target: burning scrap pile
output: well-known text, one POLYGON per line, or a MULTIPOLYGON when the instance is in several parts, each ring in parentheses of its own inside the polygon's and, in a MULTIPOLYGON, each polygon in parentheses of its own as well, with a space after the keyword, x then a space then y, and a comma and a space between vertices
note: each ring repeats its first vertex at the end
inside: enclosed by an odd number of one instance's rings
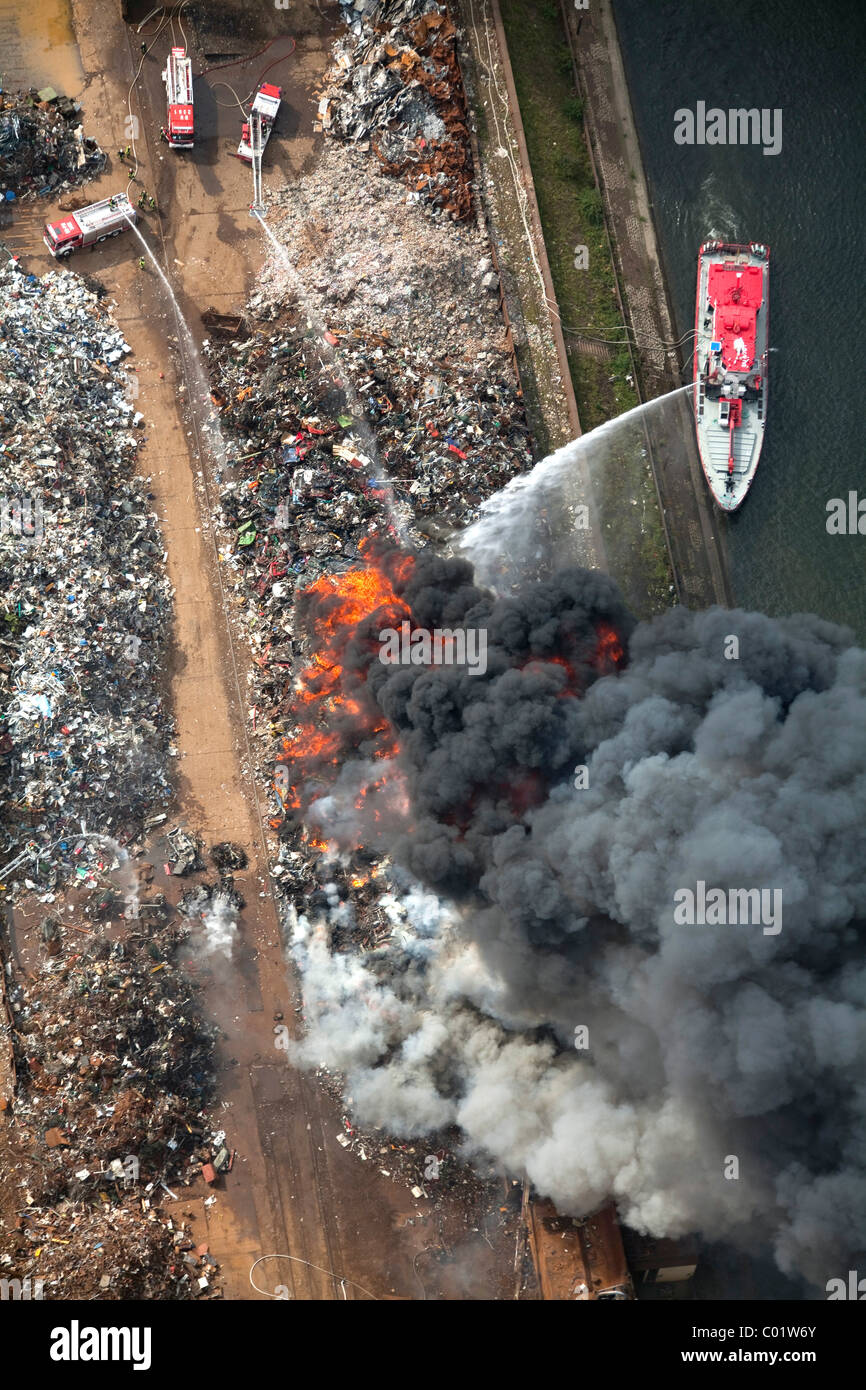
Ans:
POLYGON ((31 197, 73 188, 101 173, 106 165, 106 155, 94 140, 84 136, 82 125, 76 122, 81 108, 67 99, 53 94, 49 100, 40 100, 37 91, 0 94, 0 193, 20 198, 31 197))
POLYGON ((383 334, 328 332, 340 346, 336 363, 326 342, 298 330, 279 328, 266 336, 262 331, 233 348, 212 344, 210 353, 223 425, 234 439, 235 476, 225 483, 221 497, 223 522, 234 532, 230 556, 238 588, 246 597, 245 625, 253 641, 260 676, 255 701, 264 722, 280 726, 292 719, 293 591, 359 557, 363 540, 387 527, 387 504, 408 519, 416 509, 423 527, 462 523, 482 497, 522 469, 528 460, 527 436, 519 399, 510 382, 499 377, 480 385, 460 360, 425 359, 420 348, 399 347, 383 334))
POLYGON ((350 22, 347 33, 334 44, 332 65, 325 77, 317 112, 325 133, 345 141, 370 143, 386 174, 401 178, 410 190, 410 197, 435 213, 443 212, 460 221, 472 213, 472 163, 466 119, 466 101, 456 53, 456 30, 445 5, 432 5, 429 0, 374 0, 359 5, 340 0, 350 22))
MULTIPOLYGON (((383 545, 367 547, 364 566, 323 578, 297 596, 298 622, 313 658, 297 675, 294 696, 294 731, 284 742, 278 764, 287 768, 285 805, 326 835, 335 835, 342 848, 359 844, 385 852, 405 840, 399 824, 409 810, 401 732, 415 717, 406 707, 420 674, 441 676, 444 695, 451 680, 459 680, 471 704, 473 688, 480 696, 490 672, 486 650, 483 669, 473 672, 459 653, 458 632, 481 629, 494 645, 494 678, 502 682, 515 709, 513 737, 521 747, 537 735, 539 747, 516 779, 497 769, 488 758, 462 764, 462 797, 449 803, 450 839, 460 846, 457 858, 463 873, 471 864, 473 816, 490 826, 541 803, 560 770, 555 752, 562 743, 571 708, 602 675, 618 669, 632 622, 611 582, 601 575, 591 584, 566 572, 549 590, 549 613, 538 631, 530 619, 473 585, 470 563, 383 545), (335 780, 350 761, 371 772, 344 818, 330 793, 335 780), (523 729, 519 709, 532 699, 543 727, 523 729), (382 630, 403 632, 403 652, 383 653, 382 630), (430 621, 433 600, 442 607, 435 624, 430 621)), ((453 892, 455 884, 446 876, 436 886, 453 892)), ((424 769, 431 786, 437 775, 435 764, 424 769)))
POLYGON ((189 935, 189 927, 149 920, 147 928, 101 921, 104 905, 95 903, 88 928, 56 918, 45 918, 39 932, 47 955, 36 972, 8 990, 18 1078, 3 1137, 7 1191, 19 1194, 13 1211, 0 1228, 0 1274, 45 1279, 47 1298, 197 1298, 213 1293, 210 1255, 194 1241, 176 1206, 176 1189, 201 1180, 204 1164, 219 1172, 231 1163, 223 1132, 213 1130, 203 1108, 210 1098, 214 1035, 201 1021, 194 986, 177 963, 177 948, 189 935))
POLYGON ((0 271, 0 460, 4 492, 0 522, 0 759, 6 794, 0 840, 3 885, 11 894, 33 887, 48 901, 62 880, 88 878, 88 863, 101 853, 99 835, 130 843, 170 792, 164 766, 170 743, 170 721, 152 675, 166 631, 172 591, 162 571, 163 547, 145 484, 133 475, 141 417, 123 394, 127 383, 119 365, 129 348, 95 294, 72 272, 53 273, 40 280, 8 267, 0 271))
MULTIPOLYGON (((415 1195, 435 1202, 454 1184, 467 1191, 466 1151, 455 1125, 459 1078, 446 1067, 440 1079, 444 1091, 419 1122, 414 1074, 445 1042, 437 1022, 422 1023, 423 999, 443 941, 456 937, 455 914, 389 858, 405 859, 413 815, 403 769, 406 702, 422 667, 382 663, 381 630, 407 628, 409 642, 424 632, 432 616, 429 603, 445 589, 438 649, 441 658, 463 623, 489 621, 491 599, 473 586, 469 564, 443 561, 429 552, 414 555, 383 546, 368 548, 364 566, 323 578, 297 598, 298 625, 312 656, 296 677, 294 726, 277 756, 276 785, 284 788, 280 854, 274 873, 289 898, 293 951, 303 973, 307 1034, 292 1054, 302 1064, 343 1074, 353 1108, 342 1142, 366 1157, 384 1153, 389 1173, 395 1164, 415 1195), (382 1062, 391 1038, 408 1036, 416 1024, 420 1032, 411 1040, 398 1088, 382 1062), (299 874, 305 847, 298 831, 304 824, 313 844, 330 848, 307 877, 299 874), (370 1127, 401 1136, 424 1136, 424 1147, 382 1141, 370 1127)), ((505 612, 496 635, 496 671, 515 703, 512 737, 518 747, 531 737, 531 728, 520 730, 526 700, 544 701, 537 732, 546 734, 544 756, 534 756, 513 783, 486 760, 463 765, 465 804, 453 807, 448 821, 456 852, 469 870, 473 848, 471 813, 490 826, 541 802, 557 770, 552 758, 568 725, 567 707, 621 661, 630 621, 609 582, 587 587, 562 581, 556 610, 539 630, 505 612)), ((447 664, 441 668, 468 687, 469 701, 475 678, 447 664)), ((477 1146, 473 1154, 477 1170, 488 1177, 494 1167, 477 1146)), ((448 727, 447 705, 434 717, 448 727)), ((424 760, 421 746, 409 754, 424 760)))
POLYGON ((365 178, 365 160, 353 149, 331 144, 317 167, 272 202, 271 221, 298 268, 274 255, 248 308, 251 337, 207 342, 213 391, 233 463, 221 492, 222 519, 233 535, 227 558, 244 608, 239 615, 256 651, 253 703, 259 736, 285 731, 291 721, 295 591, 359 558, 363 541, 396 524, 418 537, 466 524, 481 501, 531 464, 530 439, 499 304, 498 284, 485 239, 474 224, 432 223, 417 217, 393 183, 365 178))

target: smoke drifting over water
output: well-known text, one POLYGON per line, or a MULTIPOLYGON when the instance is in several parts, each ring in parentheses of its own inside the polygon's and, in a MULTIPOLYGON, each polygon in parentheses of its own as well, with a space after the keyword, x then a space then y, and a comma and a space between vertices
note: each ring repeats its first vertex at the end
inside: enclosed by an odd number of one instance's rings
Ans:
POLYGON ((296 948, 304 974, 308 1027, 299 1060, 343 1069, 358 1118, 412 1136, 456 1122, 470 1151, 527 1176, 564 1211, 583 1214, 613 1196, 626 1223, 662 1236, 697 1231, 754 1249, 771 1247, 781 1269, 822 1285, 866 1253, 866 1088, 861 1077, 866 1029, 866 975, 859 924, 866 915, 866 655, 852 646, 850 633, 810 616, 777 621, 749 612, 678 610, 636 626, 604 574, 573 569, 499 600, 473 586, 470 565, 424 554, 394 572, 393 589, 418 626, 486 628, 489 664, 484 676, 449 667, 386 667, 376 659, 375 617, 356 626, 344 654, 352 692, 372 729, 384 714, 400 750, 370 767, 369 743, 345 757, 331 791, 302 810, 331 837, 388 852, 423 892, 406 893, 401 924, 388 947, 362 959, 330 955, 327 926, 298 922, 296 948), (782 890, 783 929, 772 936, 756 925, 676 925, 673 894, 702 880, 709 888, 782 890), (356 795, 373 774, 386 784, 381 798, 356 795), (588 1028, 588 1048, 574 1047, 579 1027, 588 1028))

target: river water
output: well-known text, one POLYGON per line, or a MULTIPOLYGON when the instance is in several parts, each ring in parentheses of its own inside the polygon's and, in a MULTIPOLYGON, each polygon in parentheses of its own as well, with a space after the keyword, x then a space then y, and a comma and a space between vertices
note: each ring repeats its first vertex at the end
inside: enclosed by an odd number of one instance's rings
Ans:
POLYGON ((729 550, 736 601, 775 614, 807 610, 851 625, 866 642, 866 537, 827 534, 827 500, 856 491, 866 499, 865 409, 857 370, 866 311, 862 232, 866 207, 866 7, 861 0, 836 0, 824 6, 801 0, 744 0, 716 7, 691 0, 613 0, 625 65, 679 333, 693 328, 697 248, 709 232, 771 246, 771 366, 768 423, 762 459, 750 496, 729 525, 729 550), (679 145, 674 142, 675 110, 695 107, 702 100, 707 108, 752 107, 782 110, 782 149, 765 157, 760 146, 679 145))

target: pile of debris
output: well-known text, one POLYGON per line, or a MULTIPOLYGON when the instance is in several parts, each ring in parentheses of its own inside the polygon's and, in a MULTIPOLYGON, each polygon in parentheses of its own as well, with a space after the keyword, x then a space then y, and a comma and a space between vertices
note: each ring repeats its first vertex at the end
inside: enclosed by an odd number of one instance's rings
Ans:
POLYGON ((171 721, 153 677, 169 626, 171 588, 163 572, 164 548, 145 482, 133 474, 143 419, 124 394, 130 383, 119 365, 130 350, 95 293, 71 272, 53 273, 40 280, 9 265, 0 270, 0 461, 4 493, 0 503, 0 765, 6 793, 0 837, 0 883, 12 898, 28 887, 50 902, 58 886, 71 878, 83 882, 101 858, 106 836, 124 846, 137 839, 170 791, 165 765, 171 749, 171 721))
MULTIPOLYGON (((234 586, 236 625, 253 647, 250 702, 261 773, 273 788, 274 741, 290 734, 295 722, 295 663, 309 655, 295 629, 294 596, 324 575, 356 563, 368 538, 396 527, 418 545, 473 521, 480 503, 533 463, 531 442, 486 238, 475 223, 439 223, 420 218, 393 181, 369 178, 363 153, 334 143, 297 185, 271 197, 268 217, 292 269, 276 254, 266 265, 244 319, 246 337, 210 339, 204 346, 230 464, 221 475, 222 560, 226 584, 234 586)), ((346 899, 354 906, 336 949, 372 950, 394 930, 367 881, 370 865, 349 865, 346 899)), ((289 899, 324 895, 314 871, 318 853, 298 826, 278 813, 270 822, 282 841, 274 872, 289 899)))
POLYGON ((479 502, 532 463, 530 438, 499 303, 498 284, 483 235, 474 224, 434 226, 414 215, 393 183, 366 179, 363 156, 334 145, 296 187, 274 196, 268 217, 296 264, 303 287, 300 305, 278 255, 271 259, 249 304, 249 338, 206 342, 215 401, 236 467, 223 491, 223 519, 234 531, 234 563, 254 571, 255 596, 288 605, 296 575, 314 579, 329 559, 357 556, 357 541, 381 525, 382 501, 389 493, 402 520, 434 518, 453 527, 468 522, 479 502))
POLYGON ((202 1297, 214 1293, 207 1246, 199 1250, 172 1203, 182 1199, 171 1189, 210 1182, 233 1162, 222 1131, 215 1131, 204 1110, 211 1097, 215 1031, 201 1022, 195 986, 177 963, 178 948, 190 935, 186 924, 104 920, 104 904, 95 902, 86 927, 64 918, 45 919, 39 933, 46 954, 34 974, 19 975, 8 991, 18 1082, 3 1134, 7 1191, 17 1192, 13 1217, 0 1230, 0 1273, 46 1280, 53 1290, 46 1297, 79 1298, 202 1297))
POLYGON ((473 210, 471 149, 466 121, 466 100, 457 58, 456 31, 445 4, 433 4, 428 0, 339 0, 350 28, 333 46, 333 59, 319 94, 318 117, 325 134, 373 149, 386 174, 403 179, 412 197, 434 214, 446 214, 457 221, 469 217, 473 210))
POLYGON ((81 106, 49 90, 0 94, 0 191, 7 199, 33 197, 71 189, 100 174, 106 166, 107 158, 95 140, 84 136, 83 127, 78 121, 81 106))
POLYGON ((214 1281, 218 1268, 210 1255, 208 1244, 196 1241, 190 1222, 152 1205, 149 1198, 115 1192, 99 1209, 61 1198, 52 1208, 26 1207, 15 1219, 12 1229, 0 1235, 0 1280, 7 1279, 15 1297, 15 1280, 24 1291, 23 1297, 51 1300, 186 1300, 221 1297, 214 1281))
MULTIPOLYGON (((443 357, 486 380, 506 372, 513 378, 510 342, 500 309, 500 284, 492 262, 487 234, 475 222, 437 225, 417 215, 396 184, 384 178, 370 178, 365 156, 347 146, 329 145, 314 168, 303 175, 297 185, 269 195, 268 221, 303 282, 303 308, 313 320, 382 335, 428 359, 443 357)), ((287 297, 286 269, 277 255, 268 260, 250 308, 269 318, 287 297)))

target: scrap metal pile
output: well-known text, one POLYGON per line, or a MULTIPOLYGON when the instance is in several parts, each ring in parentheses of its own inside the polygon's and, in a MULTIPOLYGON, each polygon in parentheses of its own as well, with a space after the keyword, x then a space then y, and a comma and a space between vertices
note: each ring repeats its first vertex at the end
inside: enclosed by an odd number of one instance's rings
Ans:
POLYGON ((362 0, 361 4, 340 0, 348 31, 333 47, 333 60, 320 93, 318 113, 324 133, 345 141, 362 142, 374 151, 386 174, 403 179, 412 197, 435 214, 444 213, 458 221, 472 213, 472 160, 466 118, 466 101, 456 52, 456 30, 445 6, 419 0, 362 0))
POLYGON ((129 349, 96 294, 71 272, 53 273, 40 280, 9 266, 0 270, 0 462, 3 492, 0 516, 0 769, 6 791, 0 835, 0 880, 8 901, 29 887, 47 902, 68 879, 86 880, 107 834, 124 845, 133 842, 170 792, 165 766, 170 748, 171 722, 153 678, 170 619, 171 588, 163 573, 164 550, 145 481, 133 476, 142 418, 124 395, 129 382, 119 365, 129 349))
POLYGON ((44 918, 39 931, 45 957, 35 970, 8 989, 18 1082, 3 1135, 7 1193, 14 1192, 14 1215, 0 1225, 0 1275, 46 1280, 45 1297, 79 1298, 208 1297, 214 1293, 212 1263, 206 1247, 197 1247, 173 1190, 201 1181, 202 1165, 226 1166, 225 1135, 210 1126, 204 1108, 210 1096, 215 1031, 201 1022, 196 996, 198 988, 177 964, 177 949, 190 933, 188 926, 148 919, 146 924, 105 921, 106 902, 93 897, 87 927, 60 918, 44 918))
POLYGON ((94 139, 85 136, 78 118, 80 107, 63 97, 40 100, 37 91, 0 94, 0 195, 25 198, 71 189, 98 175, 106 166, 106 156, 94 139))
MULTIPOLYGON (((369 177, 369 165, 363 154, 347 146, 327 145, 315 168, 302 176, 297 185, 269 196, 268 220, 303 281, 303 306, 308 314, 339 331, 356 328, 386 335, 399 346, 430 360, 441 357, 484 380, 505 376, 515 385, 507 334, 500 308, 500 284, 492 262, 487 234, 475 224, 432 223, 407 204, 399 187, 389 180, 369 177)), ((274 311, 285 301, 288 289, 285 266, 274 256, 260 278, 260 292, 250 307, 273 306, 274 311)))

